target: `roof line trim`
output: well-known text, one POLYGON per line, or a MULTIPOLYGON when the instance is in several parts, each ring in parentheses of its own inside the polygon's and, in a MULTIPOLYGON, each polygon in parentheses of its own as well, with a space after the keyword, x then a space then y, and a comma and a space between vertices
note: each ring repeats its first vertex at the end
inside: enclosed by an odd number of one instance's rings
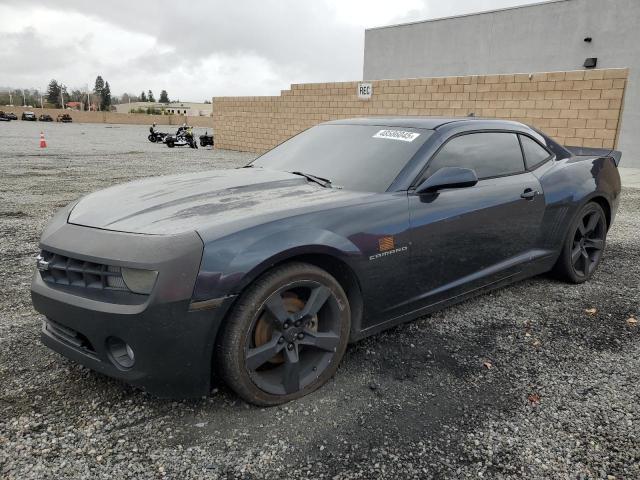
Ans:
POLYGON ((538 2, 508 7, 497 9, 474 12, 463 14, 416 21, 366 28, 365 32, 390 28, 409 26, 426 23, 457 19, 475 16, 497 13, 514 10, 521 9, 538 7, 551 4, 566 2, 570 0, 545 0, 538 2))

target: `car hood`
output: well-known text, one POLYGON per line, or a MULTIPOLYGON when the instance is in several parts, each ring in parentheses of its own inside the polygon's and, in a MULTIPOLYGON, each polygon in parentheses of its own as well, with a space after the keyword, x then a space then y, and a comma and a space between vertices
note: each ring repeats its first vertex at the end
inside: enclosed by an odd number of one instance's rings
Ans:
MULTIPOLYGON (((67 222, 78 225, 117 231, 145 234, 175 234, 217 226, 223 227, 232 224, 245 227, 271 220, 351 202, 360 197, 369 196, 373 194, 324 188, 297 175, 258 168, 241 168, 156 177, 114 186, 85 196, 75 205, 67 222)), ((221 233, 229 228, 220 228, 221 233)))

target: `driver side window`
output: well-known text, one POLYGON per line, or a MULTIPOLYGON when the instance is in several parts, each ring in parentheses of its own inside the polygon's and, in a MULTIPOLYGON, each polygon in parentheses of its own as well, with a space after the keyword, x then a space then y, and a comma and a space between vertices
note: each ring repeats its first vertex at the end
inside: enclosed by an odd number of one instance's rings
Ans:
POLYGON ((498 132, 480 132, 457 136, 447 142, 430 162, 420 181, 424 180, 441 168, 446 167, 457 167, 474 169, 479 180, 525 172, 524 160, 516 133, 498 132))

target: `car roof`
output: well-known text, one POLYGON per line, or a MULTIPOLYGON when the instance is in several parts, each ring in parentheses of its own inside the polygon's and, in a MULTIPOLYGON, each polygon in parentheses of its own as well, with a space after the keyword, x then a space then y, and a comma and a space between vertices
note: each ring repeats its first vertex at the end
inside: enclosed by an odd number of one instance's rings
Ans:
POLYGON ((477 127, 484 128, 493 128, 522 129, 525 125, 518 122, 498 119, 492 119, 477 117, 399 117, 372 117, 354 118, 330 121, 322 124, 329 125, 363 125, 427 129, 434 130, 445 125, 456 126, 460 126, 474 122, 482 122, 482 126, 476 124, 477 127))

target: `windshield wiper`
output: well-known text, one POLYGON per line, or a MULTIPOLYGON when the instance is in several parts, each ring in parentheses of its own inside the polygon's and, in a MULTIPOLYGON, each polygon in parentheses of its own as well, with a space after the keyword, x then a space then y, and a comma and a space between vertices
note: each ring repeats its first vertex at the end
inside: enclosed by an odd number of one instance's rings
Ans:
POLYGON ((298 171, 292 171, 291 174, 299 175, 304 177, 308 180, 316 183, 320 185, 325 188, 332 188, 331 181, 327 179, 310 174, 298 171))

